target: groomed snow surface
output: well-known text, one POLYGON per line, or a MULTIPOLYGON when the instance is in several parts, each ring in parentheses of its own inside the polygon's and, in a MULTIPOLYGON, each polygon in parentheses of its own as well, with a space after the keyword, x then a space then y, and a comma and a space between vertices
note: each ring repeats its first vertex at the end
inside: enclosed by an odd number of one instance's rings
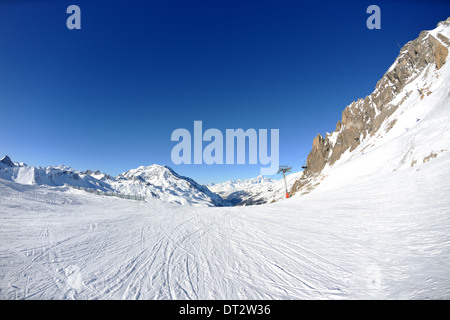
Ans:
POLYGON ((76 190, 57 187, 27 186, 4 180, 0 180, 0 299, 7 299, 443 299, 450 299, 450 183, 441 178, 449 175, 450 156, 446 153, 423 166, 420 171, 400 170, 380 179, 349 182, 346 187, 323 191, 319 188, 310 194, 268 205, 245 207, 195 207, 170 204, 154 199, 146 203, 99 196, 76 190))

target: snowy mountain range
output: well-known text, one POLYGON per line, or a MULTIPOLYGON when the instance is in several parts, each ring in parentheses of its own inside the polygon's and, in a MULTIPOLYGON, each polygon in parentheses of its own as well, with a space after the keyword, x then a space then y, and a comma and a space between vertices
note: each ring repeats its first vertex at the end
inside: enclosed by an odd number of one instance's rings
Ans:
POLYGON ((129 195, 140 195, 148 197, 160 199, 166 202, 188 205, 225 206, 231 205, 216 194, 212 192, 206 187, 199 184, 193 180, 179 175, 167 166, 153 165, 130 170, 114 177, 99 171, 79 171, 67 166, 54 166, 40 167, 28 166, 21 162, 13 162, 7 155, 0 160, 0 178, 28 185, 70 186, 129 195))
MULTIPOLYGON (((213 184, 208 184, 207 187, 212 191, 218 194, 224 199, 234 205, 240 206, 251 205, 255 205, 274 202, 279 200, 285 197, 285 185, 283 179, 279 180, 270 179, 260 175, 260 176, 254 178, 246 179, 231 180, 223 183, 213 184)), ((296 172, 286 176, 286 181, 289 189, 296 180, 300 178, 303 173, 301 172, 296 172)))
MULTIPOLYGON (((167 166, 156 165, 144 166, 124 172, 115 177, 102 172, 89 170, 79 171, 65 165, 41 167, 29 166, 22 162, 13 162, 8 155, 0 159, 0 178, 28 185, 67 186, 116 193, 124 195, 137 195, 160 199, 166 202, 187 205, 225 206, 236 205, 251 205, 269 203, 283 198, 285 187, 283 180, 275 180, 261 176, 249 179, 242 179, 215 184, 201 185, 190 178, 181 176, 167 166)), ((286 176, 289 187, 303 174, 299 172, 286 176)))
POLYGON ((108 184, 89 175, 75 170, 70 167, 61 165, 57 166, 37 167, 29 166, 22 162, 13 162, 7 155, 0 160, 0 178, 28 185, 37 185, 60 186, 68 185, 104 191, 112 191, 112 188, 108 184))

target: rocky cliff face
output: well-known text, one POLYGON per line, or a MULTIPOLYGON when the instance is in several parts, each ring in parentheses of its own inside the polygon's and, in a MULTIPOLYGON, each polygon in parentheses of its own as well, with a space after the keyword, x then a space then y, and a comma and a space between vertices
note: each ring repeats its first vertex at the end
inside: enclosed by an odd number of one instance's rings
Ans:
MULTIPOLYGON (((353 102, 342 111, 342 120, 338 121, 334 132, 323 137, 319 133, 313 141, 312 149, 307 158, 305 171, 302 177, 294 183, 290 191, 292 195, 298 192, 307 192, 320 182, 317 178, 327 164, 331 166, 348 150, 352 151, 368 136, 374 136, 382 124, 398 107, 403 101, 395 104, 391 101, 403 90, 405 86, 416 78, 430 65, 439 70, 446 61, 450 46, 450 39, 440 32, 450 29, 450 17, 447 20, 439 23, 436 29, 429 31, 422 31, 417 39, 409 42, 403 47, 394 63, 378 82, 373 93, 366 97, 353 102)), ((422 96, 431 94, 426 87, 417 89, 422 96)), ((391 127, 396 123, 392 121, 387 128, 391 127)))

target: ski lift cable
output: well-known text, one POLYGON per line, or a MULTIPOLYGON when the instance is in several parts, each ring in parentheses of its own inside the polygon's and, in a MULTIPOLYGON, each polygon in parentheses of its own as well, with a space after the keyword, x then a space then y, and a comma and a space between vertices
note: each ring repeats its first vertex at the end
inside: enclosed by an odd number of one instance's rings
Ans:
POLYGON ((306 155, 310 153, 308 152, 306 152, 301 155, 294 158, 289 161, 285 161, 284 163, 286 163, 291 166, 298 163, 305 161, 305 156, 308 156, 306 155))
MULTIPOLYGON (((309 151, 306 151, 300 155, 293 158, 292 157, 290 161, 285 162, 287 165, 293 168, 299 168, 302 163, 306 163, 305 155, 306 157, 309 153, 309 151)), ((279 176, 279 173, 276 173, 265 177, 270 179, 277 180, 278 180, 279 176)))
POLYGON ((299 159, 304 157, 305 155, 309 154, 309 151, 306 151, 301 154, 297 154, 299 155, 295 156, 289 160, 284 163, 286 163, 293 162, 299 159))

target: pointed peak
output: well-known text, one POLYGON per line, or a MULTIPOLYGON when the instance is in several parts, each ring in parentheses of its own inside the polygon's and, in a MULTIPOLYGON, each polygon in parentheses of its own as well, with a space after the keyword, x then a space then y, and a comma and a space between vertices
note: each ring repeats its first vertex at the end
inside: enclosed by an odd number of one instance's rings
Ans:
POLYGON ((15 165, 11 160, 9 156, 7 155, 5 155, 0 161, 0 163, 2 163, 10 167, 14 167, 15 165))

